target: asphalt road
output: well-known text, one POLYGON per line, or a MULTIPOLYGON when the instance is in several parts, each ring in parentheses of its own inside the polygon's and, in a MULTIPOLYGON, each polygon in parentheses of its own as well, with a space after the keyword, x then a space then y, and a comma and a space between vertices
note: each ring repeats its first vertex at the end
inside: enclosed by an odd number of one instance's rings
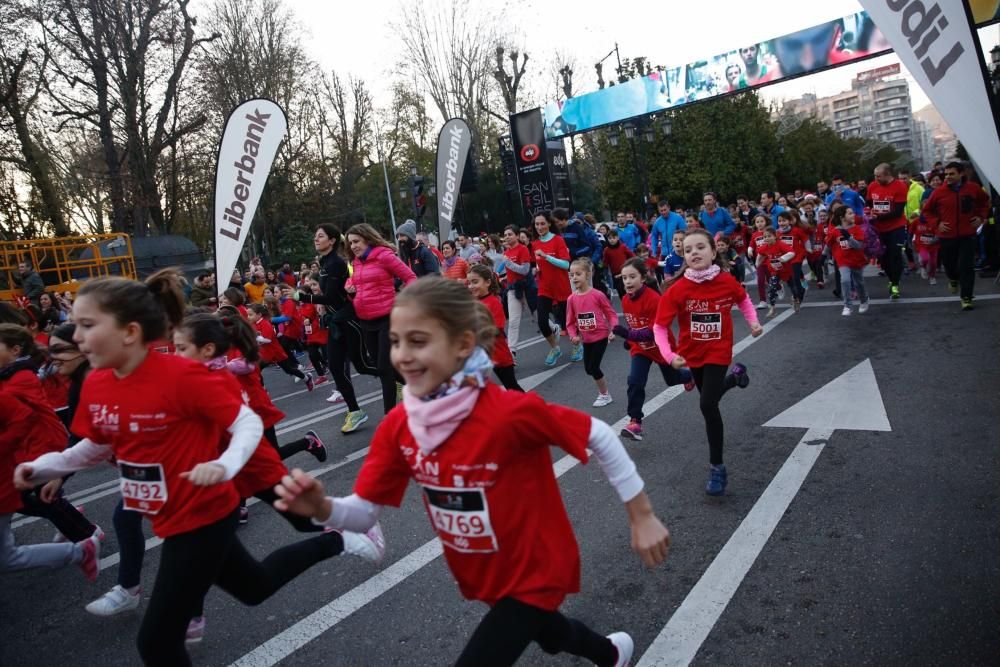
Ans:
MULTIPOLYGON (((707 445, 696 396, 666 390, 658 374, 650 374, 645 441, 628 444, 657 511, 673 533, 673 545, 666 565, 647 571, 630 550, 625 512, 596 464, 580 466, 553 450, 564 498, 579 541, 583 568, 582 592, 567 601, 562 610, 604 633, 625 629, 635 638, 637 662, 693 590, 796 447, 807 429, 763 427, 764 423, 869 359, 892 431, 836 430, 719 617, 705 622, 705 642, 695 642, 695 665, 829 664, 1000 664, 1000 388, 996 374, 1000 351, 1000 290, 981 278, 976 311, 963 314, 943 284, 931 288, 914 276, 904 279, 902 303, 875 303, 868 315, 843 318, 829 291, 810 290, 801 313, 781 312, 752 343, 737 313, 738 360, 750 367, 751 387, 729 393, 723 402, 730 483, 725 498, 706 497, 707 445)), ((401 508, 382 515, 389 548, 380 567, 344 555, 316 566, 259 607, 247 608, 214 588, 206 602, 207 636, 191 652, 196 664, 444 665, 454 661, 486 607, 462 600, 447 570, 414 487, 401 508)), ((106 620, 89 615, 82 607, 115 584, 117 547, 110 519, 117 496, 114 469, 103 467, 74 476, 66 489, 109 534, 103 551, 105 566, 96 585, 86 584, 75 567, 0 576, 0 665, 58 664, 137 665, 134 640, 143 609, 106 620)), ((321 478, 333 492, 348 493, 382 409, 377 386, 370 378, 357 378, 358 394, 371 395, 369 427, 346 437, 339 432, 343 414, 324 401, 332 387, 322 386, 310 394, 274 368, 264 378, 277 404, 289 415, 278 431, 283 443, 314 427, 332 452, 321 478)), ((532 382, 546 399, 579 408, 614 424, 624 417, 628 354, 612 343, 603 364, 616 402, 604 408, 590 408, 597 391, 579 364, 562 363, 554 372, 543 365, 544 345, 536 341, 519 352, 518 378, 532 382)), ((301 538, 278 515, 257 503, 239 537, 258 557, 301 538)), ((14 523, 20 543, 48 542, 54 530, 45 522, 14 523)), ((151 588, 159 558, 157 542, 148 542, 142 585, 151 588)), ((532 646, 520 664, 579 664, 566 656, 554 659, 532 646)), ((304 452, 286 463, 308 469, 322 467, 304 452)), ((888 296, 881 278, 868 281, 876 300, 888 296)), ((830 410, 827 405, 809 405, 820 416, 830 410)), ((526 322, 521 331, 534 336, 536 327, 526 322)), ((651 651, 644 664, 657 664, 651 651)))

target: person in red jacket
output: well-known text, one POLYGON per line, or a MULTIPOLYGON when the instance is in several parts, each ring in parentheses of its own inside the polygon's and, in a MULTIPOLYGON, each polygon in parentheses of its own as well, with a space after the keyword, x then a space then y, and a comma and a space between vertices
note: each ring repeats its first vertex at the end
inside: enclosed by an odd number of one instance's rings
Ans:
POLYGON ((277 334, 269 320, 271 314, 266 305, 255 303, 248 307, 248 319, 257 331, 257 341, 260 346, 261 359, 264 366, 271 364, 277 365, 287 374, 299 380, 305 380, 307 390, 312 391, 314 387, 314 380, 312 375, 299 370, 298 365, 292 356, 290 358, 277 340, 277 334))
POLYGON ((944 169, 945 183, 934 190, 923 205, 922 211, 928 223, 935 225, 941 247, 939 252, 953 293, 959 290, 962 310, 971 310, 973 306, 975 275, 974 263, 977 231, 987 218, 989 211, 989 198, 980 185, 962 178, 963 169, 961 163, 951 162, 944 169))
POLYGON ((802 227, 801 218, 797 212, 788 210, 778 213, 777 239, 793 250, 794 255, 790 263, 793 278, 788 282, 792 292, 794 310, 797 312, 805 295, 804 276, 802 265, 811 249, 811 243, 808 232, 802 227))
POLYGON ((905 212, 909 190, 908 184, 894 177, 890 164, 882 163, 877 166, 874 171, 875 180, 868 186, 867 192, 872 211, 872 225, 878 233, 885 251, 880 260, 882 268, 890 282, 890 298, 896 299, 900 298, 899 283, 904 268, 903 251, 906 245, 907 227, 905 212))
POLYGON ((860 315, 869 309, 869 299, 863 276, 863 270, 868 262, 863 250, 864 240, 864 230, 855 223, 855 213, 849 206, 843 206, 835 209, 831 217, 830 228, 824 245, 830 248, 841 278, 840 282, 844 301, 843 316, 851 316, 852 292, 856 293, 860 303, 858 311, 860 315))
MULTIPOLYGON (((627 382, 627 411, 630 421, 621 431, 621 436, 638 441, 642 440, 642 422, 648 376, 653 363, 657 365, 667 386, 683 384, 688 391, 694 389, 694 383, 689 369, 676 369, 664 360, 654 340, 653 325, 660 298, 659 292, 649 283, 651 278, 655 280, 655 274, 641 258, 634 258, 627 261, 622 269, 622 277, 625 293, 622 302, 625 324, 613 327, 613 333, 625 340, 631 356, 631 364, 627 382)), ((677 347, 671 330, 666 333, 672 346, 677 347)))
POLYGON ((635 256, 633 252, 621 241, 617 230, 611 229, 607 236, 607 244, 603 251, 603 263, 610 271, 615 291, 618 295, 620 300, 624 297, 625 291, 622 284, 621 273, 622 268, 627 260, 635 256))
POLYGON ((789 283, 790 289, 793 276, 791 263, 795 257, 795 253, 792 247, 783 242, 778 240, 777 231, 770 227, 764 229, 761 239, 763 243, 757 247, 757 258, 756 263, 758 270, 766 269, 768 276, 767 298, 769 306, 768 317, 775 316, 777 296, 783 281, 789 283))
POLYGON ((494 365, 494 372, 506 389, 522 392, 524 391, 517 381, 514 368, 514 359, 506 338, 505 331, 506 320, 502 304, 499 299, 500 289, 499 280, 494 272, 482 265, 475 265, 469 269, 468 280, 468 289, 489 311, 498 330, 494 342, 492 358, 494 365))
MULTIPOLYGON (((737 306, 750 327, 751 334, 756 337, 763 333, 750 297, 743 288, 719 263, 713 238, 706 230, 688 230, 684 242, 685 271, 667 289, 660 300, 654 324, 654 338, 665 361, 677 369, 686 366, 690 368, 700 394, 700 407, 705 420, 710 456, 710 476, 705 488, 708 495, 723 495, 727 485, 727 471, 723 461, 724 428, 719 404, 724 394, 733 387, 745 387, 750 383, 746 368, 741 364, 731 365, 733 353, 733 329, 731 309, 737 306), (679 325, 679 342, 675 353, 667 332, 675 318, 679 325)), ((769 229, 764 232, 773 236, 775 230, 769 229)))
MULTIPOLYGON (((537 318, 540 331, 550 345, 550 349, 545 358, 545 365, 554 366, 562 353, 559 343, 559 332, 552 329, 549 319, 553 314, 559 328, 566 329, 566 304, 571 292, 568 274, 570 257, 568 248, 562 237, 551 232, 553 220, 548 212, 542 212, 535 216, 534 223, 538 238, 531 243, 531 249, 536 261, 538 274, 538 297, 537 318)), ((574 347, 570 361, 581 361, 583 354, 582 344, 574 347)))
MULTIPOLYGON (((279 335, 279 341, 289 357, 294 357, 304 351, 302 344, 303 334, 302 316, 300 312, 298 303, 293 297, 295 291, 293 287, 282 284, 278 290, 278 301, 281 320, 280 321, 283 325, 279 335)), ((272 317, 272 324, 277 323, 272 317)))

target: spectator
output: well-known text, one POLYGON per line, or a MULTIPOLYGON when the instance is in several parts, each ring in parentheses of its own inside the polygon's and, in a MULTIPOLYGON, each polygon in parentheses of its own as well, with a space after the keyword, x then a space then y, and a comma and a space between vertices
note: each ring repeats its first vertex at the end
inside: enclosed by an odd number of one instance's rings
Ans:
POLYGON ((296 288, 296 278, 294 273, 292 270, 289 262, 284 262, 277 275, 277 280, 293 288, 296 288))
POLYGON ((761 212, 768 216, 771 220, 772 226, 777 229, 778 223, 778 215, 786 210, 783 206, 779 205, 776 201, 777 197, 776 193, 769 191, 764 191, 761 195, 761 212))
POLYGON ((619 211, 616 215, 616 224, 620 240, 633 252, 637 244, 642 241, 638 228, 634 224, 628 224, 625 212, 619 211))
POLYGON ((263 268, 252 269, 250 279, 244 286, 244 290, 247 296, 247 300, 249 304, 259 303, 263 303, 264 294, 265 290, 268 286, 266 282, 266 277, 263 268))
POLYGON ((590 259, 595 266, 600 264, 603 252, 603 247, 599 238, 594 230, 584 222, 582 213, 577 213, 574 218, 570 220, 568 210, 564 208, 555 208, 551 213, 557 231, 561 234, 570 254, 570 261, 583 257, 590 259))
POLYGON ((865 200, 858 193, 847 186, 840 175, 835 175, 832 179, 832 191, 827 196, 825 203, 828 208, 835 201, 840 201, 849 206, 854 210, 856 216, 860 218, 864 217, 865 200))
POLYGON ((440 267, 435 255, 417 239, 416 224, 414 220, 408 220, 397 229, 397 239, 400 258, 418 278, 430 274, 440 274, 440 267))
POLYGON ((700 220, 703 226, 713 237, 720 232, 727 237, 735 230, 735 223, 727 210, 718 206, 717 198, 715 194, 711 192, 706 192, 703 196, 704 209, 700 214, 700 220))
POLYGON ((421 243, 431 251, 437 259, 439 267, 443 265, 444 257, 441 251, 435 246, 436 244, 431 242, 430 238, 427 232, 423 231, 419 231, 416 236, 418 243, 421 243))
POLYGON ((457 238, 457 242, 459 254, 462 258, 468 262, 474 254, 482 254, 479 245, 474 243, 470 237, 464 234, 459 234, 457 238))
POLYGON ((193 307, 214 309, 217 304, 217 298, 215 293, 213 276, 209 273, 205 272, 196 276, 190 296, 190 302, 193 307))
POLYGON ((468 262, 458 255, 456 244, 453 240, 447 240, 442 243, 442 253, 444 257, 443 270, 443 275, 448 278, 461 281, 466 281, 468 270, 468 262))
POLYGON ((34 267, 30 261, 25 260, 18 263, 18 269, 21 279, 20 281, 23 292, 23 296, 33 304, 38 306, 41 295, 45 290, 44 282, 38 273, 34 271, 34 267))

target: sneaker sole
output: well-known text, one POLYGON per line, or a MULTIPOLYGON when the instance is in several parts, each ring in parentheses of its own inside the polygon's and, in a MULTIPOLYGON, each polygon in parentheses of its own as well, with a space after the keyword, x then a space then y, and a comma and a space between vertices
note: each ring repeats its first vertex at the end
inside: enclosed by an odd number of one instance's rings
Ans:
POLYGON ((346 428, 346 424, 341 430, 342 433, 350 433, 356 431, 362 425, 368 421, 367 415, 358 422, 354 424, 352 428, 348 429, 346 428))
POLYGON ((642 436, 634 433, 626 429, 622 429, 620 432, 621 437, 632 440, 637 441, 642 441, 642 436))

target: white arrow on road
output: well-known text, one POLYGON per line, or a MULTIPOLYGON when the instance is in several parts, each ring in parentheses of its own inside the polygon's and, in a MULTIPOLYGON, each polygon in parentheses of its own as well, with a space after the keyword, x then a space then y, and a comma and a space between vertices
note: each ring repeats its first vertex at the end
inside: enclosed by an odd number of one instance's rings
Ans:
POLYGON ((762 495, 640 660, 637 667, 689 665, 732 598, 797 493, 835 430, 892 431, 870 360, 867 359, 764 424, 769 427, 807 428, 805 434, 762 495))

